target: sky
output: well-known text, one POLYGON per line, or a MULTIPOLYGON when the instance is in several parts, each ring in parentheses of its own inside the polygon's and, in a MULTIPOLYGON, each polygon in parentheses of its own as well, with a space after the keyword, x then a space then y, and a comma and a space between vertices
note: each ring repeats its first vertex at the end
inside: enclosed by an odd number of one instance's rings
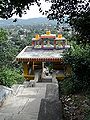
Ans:
MULTIPOLYGON (((45 17, 47 16, 43 15, 41 15, 43 14, 39 12, 39 7, 35 4, 31 6, 30 5, 30 10, 27 11, 27 14, 24 15, 24 13, 21 18, 18 16, 14 15, 12 18, 26 19, 32 18, 45 17)), ((44 11, 49 9, 51 5, 52 4, 48 2, 44 2, 44 0, 40 0, 41 2, 41 7, 43 11, 44 9, 44 11)))

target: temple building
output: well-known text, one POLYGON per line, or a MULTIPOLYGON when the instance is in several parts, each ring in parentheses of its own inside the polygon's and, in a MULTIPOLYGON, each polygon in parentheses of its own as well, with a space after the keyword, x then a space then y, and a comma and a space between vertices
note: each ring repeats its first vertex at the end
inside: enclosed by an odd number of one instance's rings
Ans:
POLYGON ((63 54, 64 50, 71 48, 69 47, 71 46, 67 44, 67 40, 61 35, 63 34, 59 34, 57 37, 56 34, 51 34, 50 30, 45 32, 47 33, 40 36, 39 34, 36 34, 35 38, 32 38, 32 46, 26 46, 16 57, 16 61, 22 62, 23 66, 23 74, 26 80, 30 81, 31 80, 36 80, 36 73, 38 76, 38 80, 39 78, 42 82, 45 76, 47 76, 45 77, 51 76, 51 80, 53 76, 53 74, 52 76, 51 71, 56 73, 56 78, 57 80, 61 79, 60 80, 64 79, 65 75, 69 75, 71 72, 70 66, 68 65, 64 65, 63 54), (49 65, 49 67, 47 66, 46 65, 47 62, 49 65), (51 69, 50 67, 51 64, 51 69))

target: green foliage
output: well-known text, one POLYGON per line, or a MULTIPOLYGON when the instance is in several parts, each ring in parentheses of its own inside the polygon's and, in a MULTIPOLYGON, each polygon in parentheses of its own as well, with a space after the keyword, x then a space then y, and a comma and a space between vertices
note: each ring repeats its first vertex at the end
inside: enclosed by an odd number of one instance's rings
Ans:
POLYGON ((13 65, 13 62, 15 58, 18 53, 19 49, 21 49, 19 50, 23 49, 24 46, 25 48, 26 42, 20 41, 20 39, 16 39, 12 40, 14 39, 10 40, 12 39, 9 40, 8 38, 8 34, 6 30, 2 29, 0 29, 0 84, 5 85, 11 87, 13 84, 18 83, 22 83, 24 79, 19 71, 21 70, 18 70, 22 68, 17 64, 14 63, 13 65), (17 44, 18 41, 20 44, 17 44))
MULTIPOLYGON (((86 1, 81 0, 79 1, 75 0, 69 1, 71 0, 48 0, 44 1, 47 2, 47 1, 52 3, 51 10, 50 8, 48 12, 47 10, 43 11, 43 9, 41 7, 41 1, 39 0, 26 0, 28 1, 22 0, 24 1, 20 0, 19 1, 17 0, 3 0, 3 1, 1 0, 0 3, 1 10, 0 12, 0 16, 1 18, 5 18, 7 19, 12 17, 14 13, 15 14, 20 16, 18 17, 22 17, 22 14, 26 14, 27 12, 25 11, 29 10, 31 5, 34 5, 35 2, 38 6, 39 8, 40 13, 41 11, 43 15, 44 14, 47 14, 49 12, 48 18, 49 16, 50 20, 51 18, 54 19, 60 20, 64 15, 69 15, 74 16, 82 11, 88 10, 87 9, 89 6, 89 0, 84 0, 86 1)), ((16 19, 13 21, 16 22, 16 19)))
POLYGON ((90 47, 88 44, 84 49, 83 47, 79 45, 79 46, 75 44, 76 45, 72 45, 74 46, 72 47, 64 54, 64 58, 65 62, 66 63, 70 64, 72 68, 72 77, 70 83, 71 81, 71 86, 73 86, 73 88, 72 92, 77 92, 86 91, 90 90, 90 47))
MULTIPOLYGON (((89 106, 86 107, 85 114, 85 120, 90 120, 90 109, 90 105, 88 104, 89 105, 89 106)), ((88 94, 87 97, 88 102, 89 104, 90 100, 90 94, 88 94)))
POLYGON ((10 66, 11 65, 12 67, 12 63, 15 58, 16 52, 17 54, 17 49, 16 48, 18 47, 15 48, 11 41, 6 41, 1 44, 0 45, 1 49, 0 50, 0 65, 1 67, 6 66, 10 66))
POLYGON ((11 69, 4 67, 4 68, 0 70, 0 81, 1 79, 0 84, 10 87, 14 84, 18 83, 22 83, 24 81, 24 77, 23 79, 22 75, 19 74, 21 73, 13 69, 11 69))
POLYGON ((7 40, 7 35, 8 35, 7 31, 1 28, 0 31, 0 45, 1 43, 2 42, 7 40))
POLYGON ((59 83, 61 87, 61 90, 62 94, 67 95, 73 93, 73 85, 72 78, 67 78, 65 79, 59 83))
POLYGON ((90 120, 90 108, 86 110, 85 120, 90 120))
POLYGON ((2 18, 7 18, 5 19, 12 17, 14 13, 15 14, 17 15, 18 14, 21 18, 23 13, 24 14, 25 14, 27 9, 28 11, 30 7, 34 2, 38 4, 40 3, 37 3, 37 0, 30 0, 32 1, 26 0, 28 1, 22 0, 24 1, 20 0, 19 1, 17 0, 8 0, 10 1, 6 0, 1 0, 0 3, 0 9, 1 7, 0 16, 2 18))
POLYGON ((35 36, 35 32, 34 34, 32 30, 31 32, 28 32, 26 38, 27 42, 28 40, 28 45, 31 45, 32 38, 35 36))
POLYGON ((51 19, 55 19, 59 21, 59 22, 63 20, 61 19, 66 15, 71 16, 69 17, 74 17, 78 15, 78 13, 82 13, 80 12, 85 11, 90 7, 89 4, 90 1, 88 0, 82 1, 84 0, 78 0, 80 1, 76 0, 71 0, 73 1, 67 0, 52 0, 51 10, 50 8, 48 17, 51 19))
POLYGON ((47 17, 50 19, 56 19, 58 21, 58 25, 60 23, 65 23, 65 22, 69 23, 72 28, 73 28, 74 32, 77 36, 77 37, 76 41, 80 44, 82 43, 86 45, 88 43, 90 43, 90 1, 88 0, 78 0, 80 1, 75 0, 69 1, 71 0, 59 0, 55 1, 57 0, 52 0, 52 2, 51 9, 50 9, 47 17))
POLYGON ((83 43, 83 44, 90 43, 90 26, 89 28, 90 24, 90 9, 89 9, 85 12, 83 12, 79 14, 75 17, 71 18, 70 23, 71 26, 75 29, 77 37, 76 41, 80 44, 83 43))

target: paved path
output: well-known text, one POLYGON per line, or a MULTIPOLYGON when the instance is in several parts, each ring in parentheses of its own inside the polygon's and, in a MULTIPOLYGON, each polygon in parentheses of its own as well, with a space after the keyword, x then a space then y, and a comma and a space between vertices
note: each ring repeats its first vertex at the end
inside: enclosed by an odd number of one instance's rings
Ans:
POLYGON ((41 99, 44 98, 45 98, 46 87, 46 83, 36 83, 36 86, 34 87, 28 87, 26 88, 20 87, 19 91, 16 96, 9 97, 4 104, 0 109, 0 120, 37 120, 40 106, 41 99))

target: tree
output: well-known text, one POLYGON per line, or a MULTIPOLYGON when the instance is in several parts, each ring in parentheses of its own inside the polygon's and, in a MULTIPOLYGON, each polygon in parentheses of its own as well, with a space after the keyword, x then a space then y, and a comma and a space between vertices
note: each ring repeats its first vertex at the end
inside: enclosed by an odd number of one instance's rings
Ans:
POLYGON ((6 36, 8 35, 7 31, 1 28, 0 31, 0 43, 1 43, 7 40, 8 37, 6 36))
POLYGON ((52 4, 51 9, 49 11, 48 18, 53 19, 57 19, 58 21, 62 20, 60 19, 66 15, 71 16, 69 17, 74 17, 81 13, 82 12, 86 12, 90 6, 89 7, 89 3, 90 1, 88 0, 51 0, 52 4))
POLYGON ((79 15, 78 13, 78 16, 72 18, 70 21, 71 26, 75 29, 77 38, 76 40, 78 44, 79 42, 79 44, 82 43, 85 45, 88 43, 90 43, 90 10, 88 10, 88 11, 80 13, 79 15))
POLYGON ((55 19, 59 22, 58 23, 66 22, 63 20, 67 20, 66 23, 67 21, 74 30, 74 32, 77 37, 77 43, 81 44, 82 42, 85 46, 88 43, 90 43, 90 0, 52 0, 52 5, 50 10, 49 11, 48 13, 47 11, 48 16, 46 16, 50 19, 55 19), (65 19, 65 17, 66 15, 67 16, 66 18, 68 19, 65 19))
MULTIPOLYGON (((13 62, 15 58, 16 54, 18 54, 18 50, 19 48, 13 41, 8 39, 8 32, 6 30, 2 29, 0 29, 0 84, 5 85, 10 87, 11 85, 15 83, 19 83, 23 82, 24 79, 23 78, 20 74, 19 66, 14 65, 16 64, 13 65, 13 62)), ((21 47, 20 44, 19 46, 21 47)), ((18 41, 20 41, 19 39, 18 41)), ((15 42, 17 42, 16 40, 15 42)))
POLYGON ((0 68, 3 69, 3 66, 7 66, 5 67, 9 66, 7 67, 12 66, 12 62, 14 59, 15 55, 17 52, 17 50, 15 46, 12 41, 8 39, 8 32, 6 30, 2 29, 0 29, 0 68))
MULTIPOLYGON (((61 19, 63 15, 66 15, 75 16, 82 11, 87 11, 88 7, 90 7, 89 4, 90 0, 45 0, 46 2, 49 1, 52 3, 51 10, 50 8, 48 17, 51 18, 55 19, 60 20, 60 17, 61 19)), ((12 17, 14 13, 15 14, 17 15, 18 14, 21 18, 22 14, 26 14, 26 10, 29 10, 31 5, 33 5, 35 3, 40 7, 41 3, 40 4, 40 0, 22 0, 24 1, 20 0, 19 1, 17 0, 1 0, 0 3, 0 17, 3 18, 7 18, 5 19, 12 17)), ((41 8, 38 10, 41 12, 42 12, 41 8)), ((48 12, 47 10, 46 13, 48 12)))
POLYGON ((38 0, 0 0, 0 17, 2 18, 6 18, 7 19, 13 16, 13 14, 20 15, 18 16, 22 17, 22 14, 26 14, 26 10, 29 10, 31 5, 34 5, 32 4, 37 3, 38 6, 40 6, 40 2, 39 4, 38 0))
MULTIPOLYGON (((89 4, 90 0, 45 0, 46 2, 49 1, 52 3, 51 9, 48 11, 44 11, 47 13, 49 13, 48 16, 50 19, 57 19, 59 22, 60 20, 64 15, 75 16, 79 13, 81 13, 83 11, 87 11, 88 7, 90 7, 89 4)), ((22 14, 26 14, 26 10, 29 10, 31 5, 33 5, 35 2, 40 8, 41 2, 40 4, 40 0, 22 0, 24 1, 20 0, 19 1, 17 0, 1 0, 0 3, 0 17, 2 18, 6 18, 6 19, 11 17, 14 15, 12 14, 20 15, 18 16, 22 17, 22 14)), ((41 8, 38 10, 41 12, 43 12, 41 8)))

